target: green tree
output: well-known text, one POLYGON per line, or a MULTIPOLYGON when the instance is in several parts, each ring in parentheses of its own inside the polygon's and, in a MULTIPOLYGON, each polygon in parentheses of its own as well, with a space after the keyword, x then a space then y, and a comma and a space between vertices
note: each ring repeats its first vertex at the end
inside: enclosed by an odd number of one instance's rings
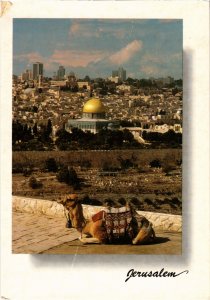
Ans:
POLYGON ((50 158, 46 160, 45 163, 46 169, 50 172, 57 172, 58 168, 57 164, 54 158, 50 158))
POLYGON ((43 185, 40 181, 37 180, 35 176, 31 176, 29 179, 29 186, 33 189, 41 188, 43 185))
POLYGON ((52 123, 50 119, 48 119, 48 121, 46 131, 46 135, 48 135, 48 138, 52 133, 52 123))
POLYGON ((58 171, 57 178, 59 182, 64 182, 69 185, 73 186, 75 188, 79 188, 80 184, 80 181, 78 177, 76 172, 73 167, 69 167, 65 166, 64 167, 63 166, 59 172, 58 171))
POLYGON ((38 134, 37 123, 35 123, 33 127, 33 134, 36 136, 38 134))

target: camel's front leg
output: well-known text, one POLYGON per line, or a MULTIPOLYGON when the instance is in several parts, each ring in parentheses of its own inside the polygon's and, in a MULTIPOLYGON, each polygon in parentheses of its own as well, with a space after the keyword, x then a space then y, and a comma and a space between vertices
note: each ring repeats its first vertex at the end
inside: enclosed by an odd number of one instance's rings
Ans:
POLYGON ((154 241, 156 239, 156 235, 154 229, 152 227, 152 232, 151 237, 154 241))
POLYGON ((132 244, 140 244, 148 241, 153 234, 154 232, 155 231, 151 228, 153 227, 148 227, 150 228, 141 228, 138 233, 136 237, 133 239, 132 244))
POLYGON ((93 237, 82 237, 78 239, 84 244, 99 244, 102 242, 98 239, 93 237))

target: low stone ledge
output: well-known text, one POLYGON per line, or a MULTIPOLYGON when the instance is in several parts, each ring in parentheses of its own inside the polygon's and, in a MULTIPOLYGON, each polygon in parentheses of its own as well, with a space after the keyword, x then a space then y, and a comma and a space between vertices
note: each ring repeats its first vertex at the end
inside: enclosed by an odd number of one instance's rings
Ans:
MULTIPOLYGON (((31 213, 38 214, 43 214, 54 217, 65 217, 64 210, 62 205, 54 201, 38 199, 22 197, 16 196, 12 196, 12 202, 13 210, 18 211, 31 213)), ((182 217, 178 215, 167 214, 143 211, 138 211, 138 213, 146 217, 153 225, 154 229, 159 230, 165 230, 173 232, 182 232, 182 217)), ((92 215, 103 209, 103 207, 99 206, 83 205, 84 214, 85 218, 89 219, 92 215)))
POLYGON ((62 205, 54 201, 30 198, 15 196, 13 196, 12 203, 13 210, 17 211, 33 213, 40 214, 45 214, 49 216, 64 217, 64 209, 62 205))

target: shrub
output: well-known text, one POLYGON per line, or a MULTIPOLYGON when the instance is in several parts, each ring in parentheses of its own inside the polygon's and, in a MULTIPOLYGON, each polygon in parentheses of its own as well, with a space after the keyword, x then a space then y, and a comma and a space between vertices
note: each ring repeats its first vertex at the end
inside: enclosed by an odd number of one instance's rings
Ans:
POLYGON ((153 203, 154 208, 156 209, 160 209, 160 204, 163 204, 159 202, 161 201, 159 201, 155 200, 153 203))
POLYGON ((80 188, 79 187, 80 182, 77 176, 77 174, 73 167, 68 167, 64 166, 64 168, 63 166, 59 172, 58 171, 57 178, 59 182, 64 182, 69 185, 71 185, 76 188, 80 188))
POLYGON ((173 197, 172 200, 173 204, 180 206, 181 205, 181 201, 176 197, 173 197))
POLYGON ((138 207, 141 203, 138 198, 134 197, 132 197, 131 201, 130 201, 133 205, 138 207))
POLYGON ((156 160, 153 160, 149 163, 151 168, 161 168, 161 163, 158 159, 154 159, 156 160))
POLYGON ((87 195, 85 195, 82 200, 82 204, 91 205, 101 206, 102 204, 102 202, 101 201, 96 199, 92 199, 87 195))
POLYGON ((122 171, 123 170, 137 166, 132 162, 132 160, 130 159, 124 159, 121 157, 119 157, 118 160, 120 163, 122 171))
POLYGON ((61 168, 57 175, 57 179, 59 182, 63 182, 68 183, 69 174, 68 169, 68 167, 65 167, 65 166, 61 168))
POLYGON ((46 160, 45 163, 46 169, 50 172, 57 172, 58 168, 57 164, 54 158, 50 158, 46 160))
POLYGON ((86 168, 91 168, 92 165, 90 160, 85 160, 81 161, 80 165, 81 163, 81 167, 86 168))
POLYGON ((13 162, 12 173, 22 173, 23 171, 23 167, 22 163, 15 162, 14 164, 13 162))
POLYGON ((102 167, 103 171, 109 171, 110 170, 110 166, 109 162, 106 161, 104 162, 102 167))
POLYGON ((29 168, 24 168, 23 171, 23 175, 26 177, 31 175, 33 171, 32 168, 28 167, 29 168))
POLYGON ((180 166, 182 165, 182 159, 177 159, 176 162, 177 165, 180 166))
POLYGON ((83 197, 82 202, 84 204, 91 204, 91 200, 89 196, 87 195, 83 197))
POLYGON ((126 201, 122 196, 118 201, 119 204, 123 206, 126 205, 126 201))
POLYGON ((108 206, 113 206, 111 207, 115 206, 115 203, 112 199, 108 198, 109 199, 105 199, 105 205, 108 206))
POLYGON ((139 174, 144 173, 148 173, 150 169, 148 168, 150 167, 145 167, 139 166, 138 169, 138 173, 141 173, 139 174))
POLYGON ((101 201, 96 199, 92 199, 91 201, 91 205, 101 206, 102 204, 102 202, 101 201))
POLYGON ((170 172, 176 169, 175 165, 171 164, 166 164, 163 168, 163 172, 167 173, 165 174, 168 175, 169 175, 170 172))
POLYGON ((163 203, 164 204, 170 204, 170 199, 168 198, 164 198, 163 203))
POLYGON ((155 204, 158 205, 162 205, 163 203, 163 201, 159 199, 155 199, 155 204))
POLYGON ((153 203, 151 199, 147 198, 144 200, 147 205, 153 205, 153 203))
POLYGON ((31 176, 29 179, 29 187, 33 188, 32 189, 40 188, 44 185, 39 181, 37 180, 35 176, 31 176))

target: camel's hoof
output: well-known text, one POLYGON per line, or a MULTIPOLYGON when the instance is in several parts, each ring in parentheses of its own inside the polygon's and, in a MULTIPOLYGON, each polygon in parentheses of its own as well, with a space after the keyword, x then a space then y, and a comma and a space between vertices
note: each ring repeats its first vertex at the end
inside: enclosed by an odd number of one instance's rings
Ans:
POLYGON ((83 243, 83 244, 87 244, 87 240, 84 238, 79 238, 79 241, 83 243))
POLYGON ((89 238, 79 238, 80 241, 84 244, 100 244, 101 242, 100 243, 99 239, 91 237, 89 238))

